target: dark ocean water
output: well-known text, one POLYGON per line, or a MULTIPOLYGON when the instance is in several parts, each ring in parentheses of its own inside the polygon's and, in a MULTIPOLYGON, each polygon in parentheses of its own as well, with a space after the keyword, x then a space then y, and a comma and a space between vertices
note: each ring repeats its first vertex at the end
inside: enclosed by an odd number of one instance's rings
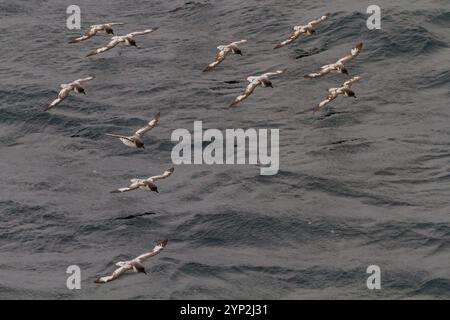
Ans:
POLYGON ((450 5, 448 1, 274 1, 142 1, 55 1, 0 1, 0 173, 0 299, 132 299, 242 299, 249 298, 290 299, 321 298, 382 299, 450 298, 450 34, 450 5), (171 164, 171 132, 179 127, 193 130, 193 120, 202 120, 205 128, 280 128, 280 173, 275 176, 260 176, 257 166, 176 166, 174 175, 159 184, 160 194, 137 192, 121 195, 108 194, 111 189, 122 186, 131 177, 145 177, 160 173, 171 164), (87 60, 84 54, 109 39, 102 35, 76 46, 66 42, 81 31, 66 29, 66 7, 72 3, 81 6, 83 30, 90 24, 122 20, 128 25, 116 28, 118 34, 159 26, 158 32, 137 39, 141 49, 121 48, 87 60), (316 81, 301 76, 341 57, 359 41, 364 41, 364 52, 349 64, 351 74, 364 77, 354 88, 359 99, 338 98, 323 114, 313 114, 312 107, 324 97, 325 89, 341 84, 345 76, 335 74, 316 81), (134 274, 100 287, 93 283, 96 277, 113 271, 115 261, 131 258, 153 247, 154 241, 167 237, 170 243, 162 253, 146 263, 151 278, 134 274), (275 89, 258 89, 240 108, 228 109, 228 104, 242 89, 247 76, 286 67, 288 72, 274 80, 275 89), (160 124, 146 137, 146 151, 135 151, 105 136, 107 132, 127 133, 140 126, 159 110, 162 114, 160 124), (315 36, 304 38, 285 48, 272 51, 273 45, 287 36, 293 25, 305 23, 329 11, 333 15, 318 28, 315 36), (96 80, 86 84, 87 96, 72 95, 50 114, 41 111, 57 94, 59 85, 94 73, 96 80), (216 45, 247 38, 243 57, 230 56, 217 70, 203 75, 200 71, 213 59, 216 45), (82 268, 82 290, 70 291, 66 288, 66 268, 74 263, 82 268), (374 3, 382 8, 382 30, 366 29, 366 7, 374 3), (382 291, 368 291, 366 268, 374 263, 382 269, 382 291))

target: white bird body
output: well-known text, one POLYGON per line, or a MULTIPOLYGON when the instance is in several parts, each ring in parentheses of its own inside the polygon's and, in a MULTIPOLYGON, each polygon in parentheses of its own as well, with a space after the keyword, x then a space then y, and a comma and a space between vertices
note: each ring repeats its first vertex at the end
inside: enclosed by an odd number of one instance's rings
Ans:
POLYGON ((157 30, 158 30, 158 28, 154 28, 152 29, 147 29, 143 31, 139 31, 120 36, 114 36, 111 38, 109 43, 104 46, 94 50, 87 54, 87 57, 99 54, 112 49, 121 43, 122 43, 128 46, 133 46, 138 47, 134 38, 137 36, 146 34, 151 33, 157 30))
POLYGON ((153 118, 153 119, 149 121, 147 125, 143 127, 136 131, 133 135, 129 136, 126 136, 114 134, 106 134, 106 135, 117 138, 125 145, 129 147, 138 148, 142 148, 144 150, 145 146, 142 140, 145 134, 146 133, 155 127, 158 123, 160 119, 160 112, 158 112, 153 118))
POLYGON ((69 43, 76 43, 87 40, 95 36, 97 33, 114 34, 112 27, 112 26, 119 25, 124 25, 124 23, 104 23, 106 24, 102 24, 92 25, 90 26, 88 31, 82 36, 77 38, 72 39, 69 43))
POLYGON ((296 26, 293 27, 294 32, 293 33, 288 39, 278 44, 273 49, 277 49, 285 46, 293 42, 303 34, 307 35, 311 35, 315 33, 315 29, 317 25, 328 18, 329 14, 326 14, 321 17, 310 22, 306 25, 302 25, 296 26))
POLYGON ((324 76, 330 73, 340 73, 347 74, 348 76, 348 72, 346 68, 345 69, 345 64, 354 58, 359 55, 359 54, 362 50, 363 46, 363 43, 358 43, 355 47, 351 49, 350 54, 340 59, 336 62, 331 64, 329 64, 322 66, 319 72, 314 73, 310 73, 304 76, 306 78, 316 78, 324 76))
POLYGON ((239 45, 247 42, 248 41, 244 39, 242 40, 233 42, 227 45, 221 45, 217 47, 218 52, 217 52, 216 56, 215 61, 209 64, 203 71, 204 72, 209 71, 213 69, 218 65, 225 60, 226 56, 231 53, 235 54, 242 55, 242 52, 239 46, 239 45))
POLYGON ((98 278, 95 282, 99 284, 106 283, 117 279, 123 274, 128 272, 141 273, 147 273, 143 264, 143 262, 149 258, 154 256, 161 252, 167 244, 168 239, 161 241, 154 247, 152 251, 143 254, 131 260, 127 261, 120 261, 115 264, 119 268, 114 271, 111 275, 98 278))
POLYGON ((139 189, 146 191, 153 191, 158 193, 159 192, 157 187, 155 183, 155 181, 166 178, 173 174, 175 168, 171 168, 166 170, 163 174, 157 176, 153 176, 146 179, 140 179, 136 178, 130 179, 130 182, 128 186, 111 191, 111 193, 121 193, 133 191, 139 189))
POLYGON ((85 94, 85 90, 82 86, 83 82, 89 81, 94 79, 95 77, 91 76, 91 77, 84 78, 76 80, 68 84, 60 84, 60 91, 57 98, 51 102, 51 103, 48 107, 43 110, 47 111, 53 108, 63 101, 64 99, 68 97, 71 91, 73 91, 77 93, 81 93, 85 94))
POLYGON ((255 89, 259 86, 266 87, 273 87, 273 85, 271 81, 270 82, 270 77, 281 74, 286 70, 277 70, 279 71, 266 73, 259 76, 251 76, 246 78, 249 83, 244 92, 238 96, 234 99, 230 106, 233 106, 239 103, 245 99, 252 94, 255 89))
POLYGON ((356 76, 356 77, 344 82, 342 86, 337 88, 332 88, 328 89, 328 93, 327 97, 314 108, 314 111, 319 111, 326 105, 337 98, 340 95, 350 97, 356 97, 355 93, 351 90, 351 86, 356 82, 362 79, 361 78, 360 76, 356 76))

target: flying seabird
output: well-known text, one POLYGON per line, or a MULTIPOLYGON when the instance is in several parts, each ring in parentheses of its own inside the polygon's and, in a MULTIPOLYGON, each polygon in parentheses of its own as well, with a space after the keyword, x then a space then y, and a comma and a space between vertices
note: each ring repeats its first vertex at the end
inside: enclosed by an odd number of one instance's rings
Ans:
POLYGON ((272 76, 281 74, 285 71, 283 70, 277 70, 279 71, 266 73, 265 74, 258 76, 251 76, 247 78, 247 81, 250 82, 250 83, 242 94, 235 98, 231 104, 230 107, 235 105, 242 101, 252 94, 256 87, 260 85, 263 87, 269 87, 273 88, 273 85, 269 78, 272 76))
POLYGON ((154 128, 159 121, 160 117, 160 112, 158 112, 150 122, 145 126, 136 131, 134 135, 130 136, 126 136, 113 134, 105 134, 108 136, 119 138, 121 142, 127 146, 136 148, 140 148, 144 149, 145 147, 143 141, 142 143, 142 139, 146 132, 147 132, 154 128))
POLYGON ((352 47, 350 54, 342 58, 335 63, 322 66, 320 71, 316 73, 311 73, 304 76, 306 78, 315 78, 323 76, 328 74, 331 72, 336 72, 346 74, 348 75, 348 71, 345 67, 345 64, 357 56, 358 56, 361 51, 362 51, 363 43, 358 43, 353 49, 352 47))
POLYGON ((123 25, 126 23, 107 23, 105 24, 91 25, 88 30, 83 36, 72 39, 69 43, 77 43, 91 38, 97 34, 99 32, 104 32, 107 34, 114 34, 112 27, 112 26, 119 25, 123 25))
POLYGON ((351 86, 356 82, 360 80, 361 78, 360 76, 356 76, 349 80, 345 82, 344 82, 342 86, 338 88, 332 88, 328 89, 328 95, 326 99, 321 102, 315 107, 314 111, 320 111, 321 108, 335 99, 340 95, 357 98, 356 97, 355 92, 351 90, 351 86))
POLYGON ((123 274, 127 272, 142 273, 147 274, 143 262, 149 258, 154 256, 161 252, 167 244, 168 239, 161 241, 154 247, 152 251, 143 254, 131 260, 127 261, 122 261, 115 263, 119 268, 114 271, 111 275, 107 276, 101 277, 93 282, 100 284, 109 282, 117 279, 123 274))
POLYGON ((311 35, 315 33, 315 27, 323 21, 328 18, 329 14, 326 14, 321 17, 308 23, 307 25, 299 26, 294 26, 294 31, 290 38, 278 44, 273 49, 277 49, 285 46, 291 43, 301 36, 302 34, 311 35))
POLYGON ((133 46, 137 47, 136 41, 134 38, 135 36, 142 35, 154 32, 155 31, 159 29, 157 28, 152 28, 154 29, 149 29, 142 31, 133 32, 122 36, 116 36, 112 37, 110 42, 105 46, 94 50, 90 52, 87 56, 87 57, 101 53, 109 50, 117 46, 118 44, 123 43, 129 46, 133 46))
POLYGON ((211 70, 221 63, 226 57, 230 52, 234 54, 237 54, 242 55, 242 52, 238 45, 242 44, 247 42, 247 40, 242 40, 234 42, 233 42, 227 45, 221 45, 217 47, 218 51, 214 62, 209 64, 203 71, 204 72, 211 70))
POLYGON ((79 79, 68 84, 61 84, 60 87, 61 89, 58 95, 58 98, 53 101, 44 111, 48 111, 50 109, 54 107, 64 100, 69 94, 72 90, 73 91, 77 93, 81 93, 86 94, 84 88, 80 85, 84 82, 89 81, 95 78, 96 77, 90 76, 92 77, 82 78, 84 79, 79 79))
POLYGON ((120 193, 127 192, 135 190, 140 189, 147 191, 153 191, 159 193, 158 189, 155 183, 154 182, 160 179, 164 179, 170 176, 174 172, 174 168, 170 168, 165 171, 162 175, 154 176, 147 179, 131 179, 128 187, 121 188, 111 191, 111 193, 120 193))

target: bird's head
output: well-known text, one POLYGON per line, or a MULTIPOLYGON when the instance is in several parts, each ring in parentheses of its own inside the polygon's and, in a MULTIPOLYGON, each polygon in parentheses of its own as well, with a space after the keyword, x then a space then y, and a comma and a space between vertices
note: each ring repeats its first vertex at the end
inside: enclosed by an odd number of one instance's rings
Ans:
POLYGON ((270 81, 266 81, 264 85, 266 86, 264 87, 267 87, 274 88, 273 83, 270 81))
POLYGON ((130 38, 129 40, 128 38, 128 41, 130 45, 130 46, 134 46, 137 47, 136 41, 134 39, 130 38))
POLYGON ((135 141, 137 148, 144 149, 145 149, 145 146, 143 142, 139 140, 137 140, 135 141))
POLYGON ((147 273, 144 267, 140 265, 136 266, 135 267, 138 273, 142 273, 147 274, 147 273))
POLYGON ((113 29, 110 27, 106 27, 105 30, 106 33, 109 34, 114 34, 113 29))
POLYGON ((356 95, 354 91, 350 90, 348 91, 347 92, 347 96, 356 98, 356 95))
POLYGON ((341 73, 348 75, 349 75, 349 73, 347 69, 345 68, 341 68, 341 73))
POLYGON ((152 185, 151 187, 150 185, 150 190, 154 192, 159 193, 157 186, 152 185))

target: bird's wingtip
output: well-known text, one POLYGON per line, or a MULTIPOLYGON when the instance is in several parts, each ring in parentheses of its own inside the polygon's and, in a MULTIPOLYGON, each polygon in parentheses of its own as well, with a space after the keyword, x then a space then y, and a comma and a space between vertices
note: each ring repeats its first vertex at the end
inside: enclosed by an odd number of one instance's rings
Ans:
POLYGON ((158 244, 159 245, 163 247, 165 247, 167 245, 168 241, 168 239, 163 239, 165 240, 160 240, 158 244))

